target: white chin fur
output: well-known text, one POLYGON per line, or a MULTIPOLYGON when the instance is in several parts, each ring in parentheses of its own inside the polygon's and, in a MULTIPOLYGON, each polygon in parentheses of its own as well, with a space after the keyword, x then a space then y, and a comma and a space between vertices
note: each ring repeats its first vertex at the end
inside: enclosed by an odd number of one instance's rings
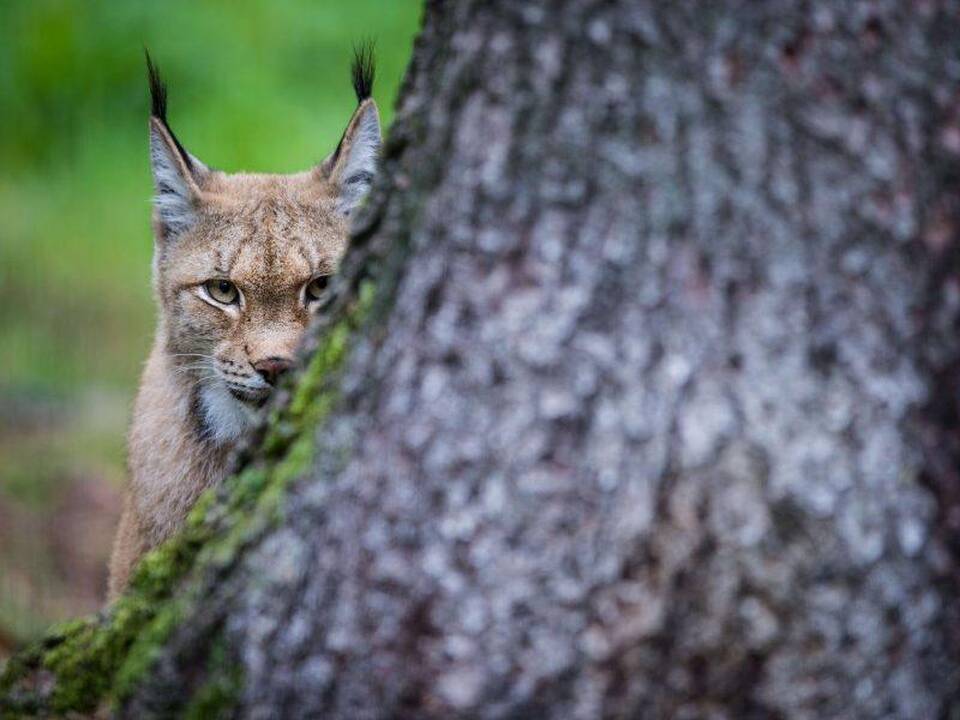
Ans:
POLYGON ((206 425, 210 432, 213 440, 218 443, 232 442, 239 438, 243 433, 253 426, 256 416, 256 411, 234 398, 220 382, 213 384, 204 384, 201 390, 201 396, 206 425))

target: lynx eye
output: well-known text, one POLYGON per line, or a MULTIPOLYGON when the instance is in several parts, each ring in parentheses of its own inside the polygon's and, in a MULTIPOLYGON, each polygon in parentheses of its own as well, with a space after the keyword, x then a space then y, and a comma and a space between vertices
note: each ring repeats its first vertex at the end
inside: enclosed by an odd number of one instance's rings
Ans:
POLYGON ((310 281, 306 286, 305 297, 307 303, 318 300, 321 298, 329 283, 329 276, 319 276, 310 281))
POLYGON ((214 301, 225 305, 229 305, 238 301, 239 293, 235 285, 228 280, 220 279, 213 279, 208 281, 203 285, 207 293, 214 301))

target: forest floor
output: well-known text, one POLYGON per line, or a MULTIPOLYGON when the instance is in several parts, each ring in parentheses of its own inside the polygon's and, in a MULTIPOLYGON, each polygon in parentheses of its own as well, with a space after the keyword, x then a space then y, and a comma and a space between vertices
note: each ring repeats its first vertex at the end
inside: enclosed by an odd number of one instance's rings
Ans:
POLYGON ((0 660, 23 643, 39 635, 49 623, 92 612, 100 607, 105 593, 108 557, 120 507, 123 472, 123 435, 127 401, 105 393, 89 393, 77 401, 0 393, 0 660))

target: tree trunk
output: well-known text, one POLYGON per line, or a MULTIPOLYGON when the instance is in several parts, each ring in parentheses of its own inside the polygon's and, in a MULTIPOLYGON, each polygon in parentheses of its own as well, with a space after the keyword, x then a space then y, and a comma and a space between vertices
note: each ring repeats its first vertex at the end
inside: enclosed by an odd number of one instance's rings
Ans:
POLYGON ((319 351, 291 401, 279 408, 229 487, 198 511, 185 537, 141 572, 129 598, 101 618, 61 630, 7 669, 6 706, 32 712, 90 707, 112 697, 121 718, 197 714, 266 718, 938 718, 960 714, 958 591, 960 548, 960 344, 956 338, 960 305, 960 4, 943 0, 912 3, 563 1, 430 2, 385 155, 384 174, 359 224, 330 318, 314 335, 319 351), (73 648, 107 645, 98 685, 66 660, 73 648))

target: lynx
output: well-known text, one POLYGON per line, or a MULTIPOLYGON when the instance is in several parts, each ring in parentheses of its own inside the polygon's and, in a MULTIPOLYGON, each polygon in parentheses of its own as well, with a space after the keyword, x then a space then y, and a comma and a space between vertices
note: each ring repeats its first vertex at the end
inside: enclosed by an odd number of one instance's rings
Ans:
POLYGON ((309 171, 291 175, 227 173, 210 168, 185 149, 167 123, 167 89, 150 57, 146 58, 152 106, 149 128, 150 157, 155 191, 152 226, 154 234, 153 285, 159 312, 154 344, 142 376, 128 439, 129 487, 112 555, 109 588, 111 601, 126 588, 133 567, 145 553, 175 533, 201 493, 224 478, 230 451, 251 425, 281 374, 291 367, 296 347, 347 245, 349 217, 363 199, 374 178, 381 141, 379 114, 371 95, 374 73, 372 50, 365 46, 354 53, 352 77, 358 104, 335 151, 309 171))

